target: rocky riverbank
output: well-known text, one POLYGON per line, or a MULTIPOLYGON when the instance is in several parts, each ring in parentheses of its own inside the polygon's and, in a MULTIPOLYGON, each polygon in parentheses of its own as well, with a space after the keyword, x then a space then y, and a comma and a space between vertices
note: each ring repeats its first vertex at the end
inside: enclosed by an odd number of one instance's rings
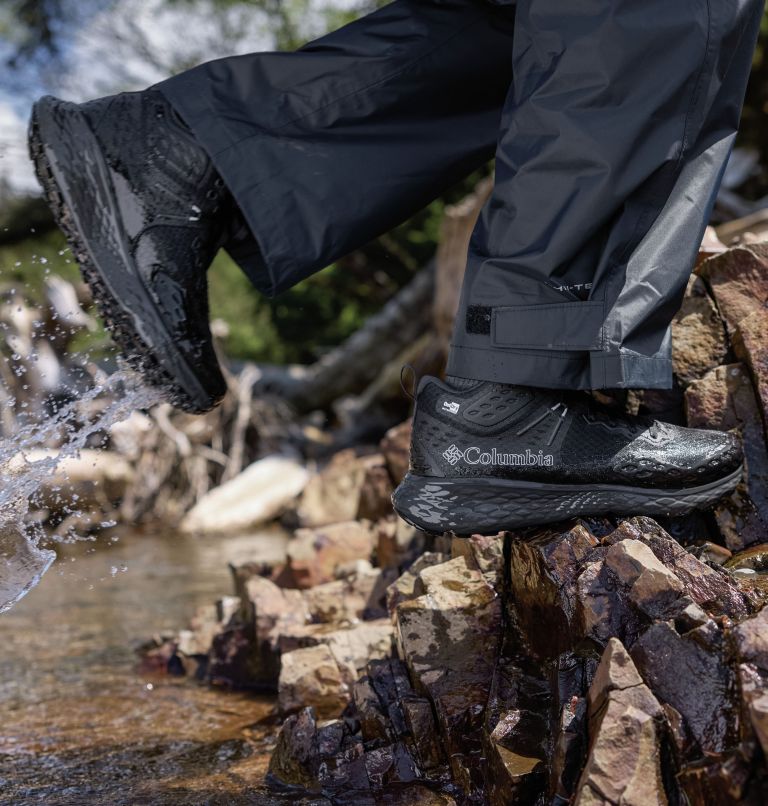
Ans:
POLYGON ((744 484, 711 512, 663 522, 633 517, 575 521, 541 529, 462 540, 421 534, 395 518, 388 497, 407 469, 408 421, 390 431, 378 446, 340 451, 318 472, 307 472, 302 462, 264 458, 198 501, 182 524, 190 530, 238 528, 277 517, 294 530, 284 558, 260 559, 256 541, 253 561, 232 565, 233 594, 198 612, 188 629, 145 648, 143 663, 234 688, 277 690, 281 727, 267 777, 275 790, 310 793, 331 803, 391 803, 762 804, 768 800, 768 610, 762 609, 768 595, 767 480, 768 349, 763 339, 768 298, 768 246, 744 245, 728 250, 713 246, 690 283, 673 327, 675 387, 668 392, 632 392, 611 402, 627 409, 697 426, 737 430, 743 437, 748 467, 744 484))

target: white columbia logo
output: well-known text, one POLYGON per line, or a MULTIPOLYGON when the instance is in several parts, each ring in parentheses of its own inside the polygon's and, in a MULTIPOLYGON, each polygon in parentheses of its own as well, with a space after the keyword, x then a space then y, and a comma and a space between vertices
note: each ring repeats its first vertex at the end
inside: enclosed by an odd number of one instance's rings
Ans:
POLYGON ((479 447, 472 446, 462 451, 454 443, 441 454, 452 466, 463 459, 466 464, 471 465, 533 466, 553 466, 555 457, 551 454, 544 454, 543 449, 536 452, 526 448, 525 453, 502 453, 493 448, 489 451, 482 451, 479 447))
POLYGON ((460 406, 460 402, 450 401, 443 401, 442 406, 442 410, 452 414, 457 414, 459 410, 460 406))

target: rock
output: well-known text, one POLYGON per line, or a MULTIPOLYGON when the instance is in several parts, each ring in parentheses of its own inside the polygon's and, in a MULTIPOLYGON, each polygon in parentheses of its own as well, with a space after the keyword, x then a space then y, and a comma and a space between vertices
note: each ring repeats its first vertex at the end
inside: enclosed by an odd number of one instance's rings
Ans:
POLYGON ((312 708, 304 708, 284 721, 270 761, 268 778, 278 781, 282 784, 303 789, 311 793, 317 793, 329 791, 343 793, 350 803, 358 803, 362 806, 373 806, 373 801, 369 797, 370 785, 366 769, 363 746, 359 738, 353 735, 341 720, 334 720, 319 728, 312 708))
POLYGON ((635 804, 642 806, 668 803, 663 781, 660 762, 664 715, 661 705, 643 682, 629 655, 619 640, 612 638, 607 645, 589 692, 589 713, 590 743, 589 754, 578 785, 577 805, 594 804, 635 804))
POLYGON ((751 313, 765 306, 768 301, 768 246, 764 244, 754 244, 734 248, 703 262, 699 268, 699 275, 705 279, 711 289, 721 316, 725 321, 728 331, 731 336, 735 333, 739 323, 751 313))
POLYGON ((312 707, 320 718, 336 717, 350 700, 349 686, 344 682, 343 677, 335 658, 329 647, 323 643, 315 646, 287 652, 282 657, 278 686, 278 704, 281 712, 286 714, 308 706, 312 707))
POLYGON ((399 484, 409 469, 412 420, 409 419, 403 423, 388 430, 380 444, 380 450, 384 456, 393 484, 399 484))
POLYGON ((407 601, 422 595, 424 591, 419 575, 422 570, 433 565, 437 565, 444 562, 448 559, 448 555, 440 552, 425 552, 402 574, 390 585, 387 591, 387 610, 394 619, 396 607, 402 602, 407 601))
POLYGON ((372 521, 391 515, 393 511, 391 498, 393 490, 392 483, 388 469, 381 456, 381 463, 366 463, 359 495, 358 509, 355 517, 372 521))
POLYGON ((540 658, 553 658, 569 649, 579 631, 576 592, 576 580, 582 569, 582 563, 599 542, 583 522, 579 522, 564 532, 558 531, 556 527, 542 529, 524 539, 512 539, 509 563, 511 587, 522 632, 530 643, 531 650, 540 658))
POLYGON ((687 549, 690 553, 698 559, 707 563, 717 565, 723 565, 733 556, 730 550, 718 544, 706 540, 704 543, 687 549))
POLYGON ((631 655, 644 680, 661 702, 672 706, 682 717, 684 729, 694 746, 687 753, 692 758, 697 754, 720 753, 735 745, 737 724, 731 693, 734 684, 733 673, 728 663, 723 634, 714 622, 709 622, 681 636, 667 623, 659 622, 651 626, 632 647, 631 655))
POLYGON ((401 569, 409 565, 424 552, 425 540, 425 534, 408 524, 396 515, 381 520, 376 524, 377 536, 376 558, 378 565, 383 568, 394 568, 401 569))
POLYGON ((10 476, 27 471, 30 465, 36 465, 39 470, 40 484, 34 495, 35 505, 55 511, 71 508, 74 502, 78 508, 94 505, 101 505, 108 510, 110 504, 122 498, 134 477, 133 467, 124 457, 114 452, 91 449, 83 449, 73 456, 61 456, 59 451, 51 449, 33 449, 16 454, 3 466, 3 473, 10 476))
POLYGON ((190 621, 189 629, 180 631, 178 635, 178 651, 188 656, 207 656, 214 639, 237 613, 242 608, 238 597, 229 596, 221 599, 216 604, 200 607, 190 621))
POLYGON ((390 621, 386 619, 361 624, 349 629, 335 631, 327 635, 324 639, 339 667, 346 683, 351 686, 369 662, 390 658, 393 654, 394 628, 390 621))
POLYGON ((384 458, 381 454, 359 456, 353 448, 337 452, 323 469, 309 480, 298 504, 296 512, 299 523, 304 527, 320 527, 362 517, 370 517, 374 520, 392 512, 390 498, 391 488, 384 476, 386 469, 384 458))
POLYGON ((739 359, 749 367, 760 407, 763 423, 768 425, 768 349, 765 343, 766 332, 768 332, 768 311, 760 309, 741 320, 733 340, 734 351, 739 359))
POLYGON ((477 755, 482 743, 482 713, 488 698, 495 665, 501 617, 500 602, 494 590, 479 571, 469 567, 463 556, 441 564, 430 566, 420 571, 419 581, 424 591, 423 595, 397 605, 395 613, 399 655, 406 663, 417 692, 429 698, 435 709, 439 728, 454 778, 465 792, 471 791, 477 772, 477 755))
POLYGON ((717 616, 723 615, 733 619, 743 618, 751 612, 749 598, 734 585, 729 575, 720 569, 710 567, 696 558, 668 536, 653 519, 645 517, 635 517, 621 522, 614 532, 605 538, 603 542, 615 542, 629 536, 640 540, 649 546, 655 555, 682 583, 686 596, 708 611, 717 616))
POLYGON ((375 536, 370 524, 354 521, 349 521, 313 529, 303 528, 297 530, 287 549, 287 574, 295 587, 307 588, 334 580, 337 567, 342 564, 359 559, 369 559, 373 551, 375 543, 375 536))
POLYGON ((335 623, 355 622, 361 619, 376 619, 385 617, 388 613, 386 600, 388 587, 395 581, 396 570, 371 569, 346 578, 326 583, 307 589, 304 593, 304 598, 312 620, 316 622, 335 623))
POLYGON ((451 557, 465 556, 469 564, 481 571, 485 576, 489 583, 493 585, 500 580, 503 573, 503 557, 504 533, 497 535, 488 536, 474 535, 467 538, 451 538, 451 557))
POLYGON ((708 371, 720 365, 727 352, 727 345, 723 323, 706 289, 704 282, 698 277, 692 276, 689 281, 682 305, 672 322, 672 356, 674 373, 681 382, 686 385, 701 377, 708 371))
POLYGON ((734 493, 716 506, 715 511, 719 528, 730 550, 737 550, 756 542, 762 542, 768 528, 768 458, 760 415, 753 389, 747 373, 742 364, 732 364, 719 367, 691 385, 686 392, 686 404, 688 424, 693 427, 715 428, 722 430, 738 428, 742 437, 747 467, 746 481, 734 493))
POLYGON ((235 477, 204 495, 182 520, 180 527, 183 532, 197 532, 220 533, 241 531, 277 518, 305 487, 309 476, 305 468, 293 459, 281 456, 271 456, 256 461, 235 477))
POLYGON ((669 569, 657 559, 652 550, 645 544, 637 540, 625 539, 611 545, 604 557, 605 564, 616 576, 622 584, 629 586, 628 596, 634 605, 651 618, 662 617, 672 603, 679 598, 683 590, 683 585, 669 569))

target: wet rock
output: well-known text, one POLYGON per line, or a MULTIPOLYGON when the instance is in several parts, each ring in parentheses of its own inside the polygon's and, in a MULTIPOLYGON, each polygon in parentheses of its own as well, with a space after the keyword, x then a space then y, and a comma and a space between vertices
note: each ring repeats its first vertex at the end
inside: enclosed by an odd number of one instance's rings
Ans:
POLYGON ((578 786, 579 792, 575 802, 580 806, 587 804, 635 804, 646 806, 668 803, 663 783, 660 761, 664 714, 661 705, 644 683, 622 643, 614 638, 608 642, 589 692, 589 720, 590 742, 589 754, 578 786))
POLYGON ((468 538, 452 538, 451 545, 451 557, 465 556, 469 564, 481 571, 491 585, 495 585, 500 580, 503 573, 503 559, 504 534, 489 536, 475 535, 468 538))
POLYGON ((286 575, 296 588, 309 588, 335 579, 337 566, 359 559, 369 559, 373 551, 375 543, 374 531, 367 522, 349 521, 314 529, 297 529, 293 540, 288 544, 286 575))
POLYGON ((751 374, 764 424, 768 424, 768 350, 765 343, 766 330, 768 326, 768 312, 761 308, 740 321, 737 331, 733 339, 733 346, 736 356, 747 365, 751 374))
POLYGON ((488 698, 495 665, 501 617, 500 603, 495 591, 478 570, 468 567, 465 557, 459 557, 445 563, 425 568, 419 574, 419 581, 425 591, 423 595, 397 605, 395 613, 399 654, 405 660, 417 692, 428 697, 433 704, 446 753, 449 758, 454 779, 465 792, 472 791, 477 776, 478 752, 482 743, 482 713, 488 698))
POLYGON ((329 718, 338 716, 350 699, 350 688, 344 681, 342 673, 330 648, 325 644, 289 651, 283 655, 278 684, 278 703, 282 714, 297 711, 306 706, 312 706, 320 718, 329 718))
POLYGON ((681 382, 686 385, 701 377, 708 371, 720 365, 728 351, 723 323, 712 300, 708 295, 705 284, 700 278, 692 276, 689 281, 682 305, 672 322, 672 356, 674 373, 681 382))
POLYGON ((722 501, 715 509, 718 525, 730 550, 738 550, 756 542, 762 542, 768 528, 768 453, 763 435, 763 428, 753 388, 744 366, 739 363, 719 367, 689 387, 686 393, 686 401, 688 420, 690 426, 722 429, 738 429, 742 438, 747 466, 746 481, 739 485, 735 493, 722 501))
POLYGON ((448 559, 448 555, 440 552, 425 552, 416 559, 405 572, 400 575, 389 587, 387 591, 387 610, 394 618, 396 607, 402 602, 407 601, 422 595, 424 591, 419 575, 425 568, 443 563, 448 559))
POLYGON ((638 540, 626 539, 612 544, 605 554, 604 563, 618 578, 622 584, 629 587, 628 597, 635 606, 651 618, 663 616, 668 610, 670 605, 679 598, 683 590, 683 586, 674 573, 659 561, 649 546, 638 540))
POLYGON ((220 633, 241 608, 241 603, 239 597, 224 597, 215 604, 200 607, 190 621, 189 629, 181 630, 178 635, 178 648, 181 653, 188 656, 206 656, 216 635, 220 633))
POLYGON ((599 542, 584 523, 579 522, 564 532, 551 528, 543 529, 524 539, 512 539, 509 564, 511 586, 521 628, 533 652, 540 658, 552 658, 570 649, 580 631, 576 589, 576 580, 582 569, 582 564, 599 542))
POLYGON ((715 565, 724 565, 732 556, 732 552, 723 546, 706 540, 704 543, 687 549, 690 553, 698 559, 704 562, 715 565))
POLYGON ((391 477, 394 484, 400 484, 408 470, 410 458, 410 446, 412 427, 412 420, 410 419, 390 429, 385 435, 380 444, 380 449, 384 457, 391 477))
POLYGON ((765 306, 768 301, 768 246, 764 244, 752 244, 731 249, 702 263, 698 272, 709 284, 721 315, 725 321, 729 334, 733 335, 741 321, 753 312, 765 306))
POLYGON ((628 537, 638 539, 647 544, 656 556, 682 583, 686 596, 713 615, 723 615, 736 619, 742 618, 750 613, 752 609, 749 597, 736 586, 729 574, 718 568, 714 568, 700 561, 668 536, 654 520, 646 517, 638 517, 622 521, 614 532, 604 538, 604 542, 615 542, 628 537))
POLYGON ((386 471, 384 457, 379 454, 359 456, 353 448, 337 452, 323 469, 309 480, 299 501, 296 512, 300 525, 304 527, 320 527, 364 517, 376 519, 392 511, 389 499, 389 487, 383 479, 382 472, 386 471), (370 513, 361 513, 361 507, 370 513))
POLYGON ((632 647, 631 656, 646 683, 663 703, 671 705, 682 717, 684 730, 694 745, 686 751, 689 755, 724 752, 736 743, 737 718, 731 695, 734 683, 733 674, 727 660, 725 641, 721 630, 712 620, 681 636, 668 623, 659 622, 650 627, 632 647))
POLYGON ((364 751, 360 738, 352 734, 343 721, 335 720, 319 728, 313 709, 308 707, 289 717, 282 726, 275 749, 270 759, 268 780, 305 790, 310 793, 329 792, 345 793, 347 803, 374 804, 369 796, 370 786, 365 765, 364 751))
POLYGON ((292 459, 281 456, 271 456, 256 461, 231 480, 213 489, 201 498, 182 520, 180 527, 184 532, 208 532, 212 533, 237 532, 270 521, 280 516, 306 485, 309 475, 304 466, 292 459))

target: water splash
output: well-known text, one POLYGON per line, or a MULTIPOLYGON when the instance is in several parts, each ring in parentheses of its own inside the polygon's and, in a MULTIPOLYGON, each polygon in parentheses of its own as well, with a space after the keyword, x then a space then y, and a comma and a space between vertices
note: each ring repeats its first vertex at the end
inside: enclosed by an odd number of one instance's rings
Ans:
POLYGON ((45 480, 53 475, 65 459, 77 456, 92 435, 107 432, 112 425, 128 418, 133 411, 149 408, 162 400, 158 391, 144 386, 135 374, 128 371, 119 371, 108 377, 105 383, 94 388, 60 409, 52 417, 27 424, 11 436, 0 441, 0 472, 3 478, 0 493, 0 613, 6 611, 34 587, 55 559, 55 552, 40 545, 45 535, 40 525, 27 522, 31 499, 38 491, 45 480), (107 401, 96 414, 91 410, 96 399, 103 397, 107 401), (51 445, 59 446, 54 450, 49 450, 51 445))

